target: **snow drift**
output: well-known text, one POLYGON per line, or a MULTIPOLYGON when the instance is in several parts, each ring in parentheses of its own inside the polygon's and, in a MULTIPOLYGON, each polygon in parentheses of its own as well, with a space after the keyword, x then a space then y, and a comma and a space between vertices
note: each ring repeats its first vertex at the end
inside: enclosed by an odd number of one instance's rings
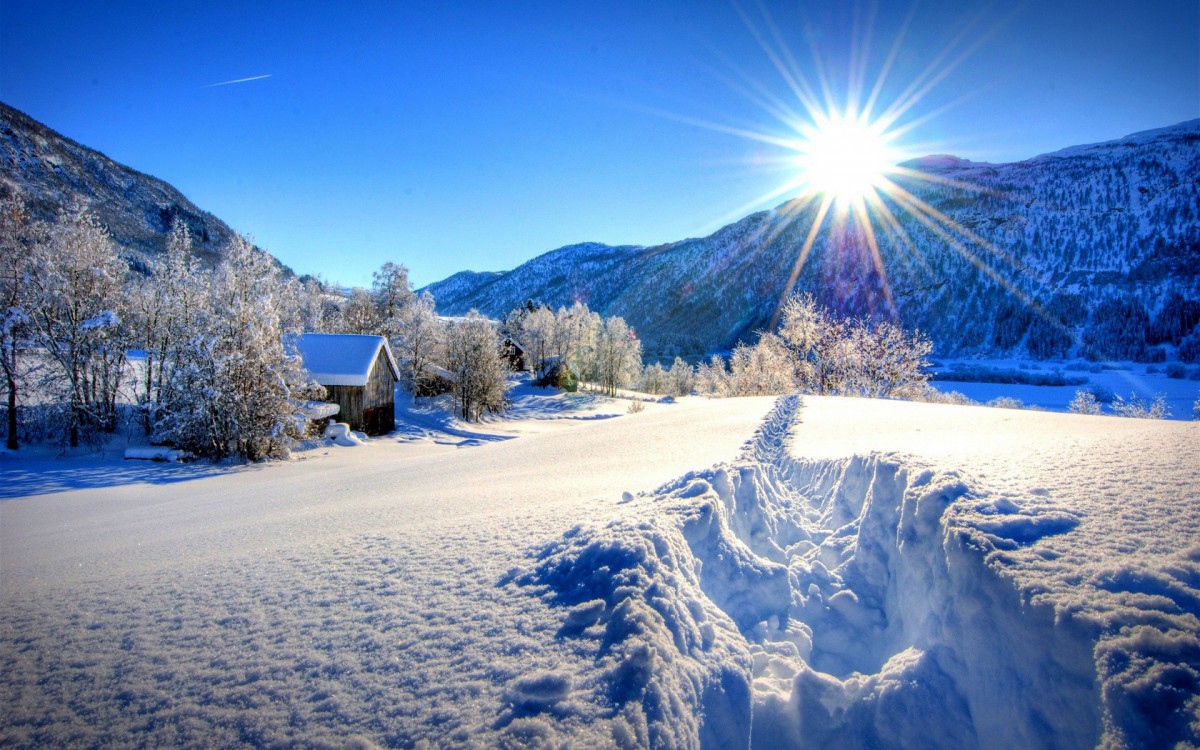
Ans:
POLYGON ((1038 542, 1075 529, 1081 517, 1040 495, 996 495, 968 476, 892 453, 833 460, 798 460, 786 448, 803 403, 794 397, 782 399, 736 461, 681 478, 630 504, 627 517, 600 527, 578 527, 538 552, 537 565, 515 577, 564 610, 560 638, 589 641, 595 669, 578 677, 594 702, 609 707, 616 743, 669 747, 1075 747, 1166 745, 1197 738, 1197 569, 1195 551, 1164 578, 1115 570, 1109 587, 1172 600, 1140 609, 1069 606, 1023 584, 1012 574, 1010 553, 1032 547, 1051 563, 1055 553, 1038 542))

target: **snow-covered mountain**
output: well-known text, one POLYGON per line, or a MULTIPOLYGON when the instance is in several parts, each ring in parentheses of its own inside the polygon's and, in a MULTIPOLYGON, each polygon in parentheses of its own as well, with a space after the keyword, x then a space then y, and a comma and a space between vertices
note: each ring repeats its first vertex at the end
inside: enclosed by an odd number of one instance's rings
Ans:
MULTIPOLYGON (((844 314, 889 316, 931 334, 938 354, 1011 354, 1047 357, 1086 354, 1099 358, 1144 359, 1178 356, 1194 361, 1200 352, 1200 119, 1103 143, 1076 147, 1010 164, 975 163, 949 156, 930 156, 905 164, 912 173, 893 178, 928 208, 914 212, 912 200, 884 198, 895 226, 878 212, 872 222, 880 259, 875 262, 865 231, 850 217, 827 217, 795 286, 844 314)), ((506 273, 460 273, 428 287, 444 314, 462 314, 472 307, 498 317, 530 298, 555 306, 582 300, 604 314, 622 315, 640 332, 650 356, 701 355, 751 338, 769 324, 819 210, 815 204, 794 200, 726 226, 710 236, 651 247, 581 244, 550 251, 506 273)))
POLYGON ((121 253, 134 268, 144 267, 148 257, 165 252, 168 234, 174 221, 183 220, 190 229, 196 254, 205 265, 214 265, 219 252, 233 234, 233 230, 218 218, 196 206, 171 185, 157 178, 138 172, 60 134, 16 109, 0 102, 0 194, 6 195, 15 189, 22 195, 35 217, 53 223, 57 221, 61 209, 79 203, 88 206, 108 228, 121 253))

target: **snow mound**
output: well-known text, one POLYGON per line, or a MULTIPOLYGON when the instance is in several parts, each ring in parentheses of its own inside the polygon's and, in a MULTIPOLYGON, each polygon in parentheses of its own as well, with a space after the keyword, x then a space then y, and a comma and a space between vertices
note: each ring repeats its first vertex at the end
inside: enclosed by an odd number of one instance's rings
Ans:
POLYGON ((677 528, 651 521, 640 523, 616 521, 602 528, 574 530, 542 550, 536 567, 516 579, 519 584, 538 587, 548 601, 566 610, 558 638, 586 640, 595 667, 584 676, 588 702, 608 707, 615 744, 623 747, 690 748, 699 744, 710 747, 744 747, 748 744, 751 707, 749 654, 726 615, 702 594, 687 543, 677 528))
POLYGON ((147 460, 159 462, 179 463, 193 459, 193 455, 186 451, 158 446, 126 448, 123 455, 126 460, 147 460))
POLYGON ((897 453, 811 461, 791 457, 787 440, 803 406, 798 396, 782 398, 736 461, 682 477, 649 496, 625 502, 631 517, 599 528, 580 527, 539 551, 536 566, 516 579, 564 609, 560 638, 592 640, 596 669, 585 687, 632 731, 638 743, 661 747, 1024 747, 1165 746, 1198 739, 1200 704, 1200 547, 1165 571, 1115 569, 1078 583, 1092 593, 1083 605, 1029 585, 1025 550, 1049 565, 1055 560, 1053 537, 1073 532, 1081 514, 1058 506, 1045 491, 996 493, 961 472, 940 469, 897 453))
POLYGON ((351 430, 349 424, 338 422, 331 422, 326 428, 324 432, 324 437, 336 445, 344 447, 352 447, 362 445, 363 441, 361 433, 357 433, 351 430))

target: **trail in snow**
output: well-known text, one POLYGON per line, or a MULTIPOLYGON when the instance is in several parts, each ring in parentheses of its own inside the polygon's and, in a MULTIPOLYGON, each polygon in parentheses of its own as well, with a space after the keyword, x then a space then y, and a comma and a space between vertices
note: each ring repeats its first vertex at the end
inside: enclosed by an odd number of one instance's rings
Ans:
MULTIPOLYGON (((1156 563, 1120 568, 1120 574, 1054 583, 1030 560, 1053 565, 1063 547, 1054 541, 1078 530, 1087 510, 1056 503, 1045 489, 996 491, 974 476, 899 454, 811 460, 792 457, 800 401, 783 399, 734 463, 686 475, 639 502, 626 519, 595 528, 579 528, 539 552, 540 562, 516 579, 567 611, 560 636, 592 644, 593 670, 572 676, 643 743, 661 747, 752 745, 764 747, 1027 747, 1158 746, 1196 740, 1200 687, 1197 672, 1200 578, 1194 546, 1184 544, 1156 563)), ((1175 503, 1195 504, 1195 494, 1175 503)))

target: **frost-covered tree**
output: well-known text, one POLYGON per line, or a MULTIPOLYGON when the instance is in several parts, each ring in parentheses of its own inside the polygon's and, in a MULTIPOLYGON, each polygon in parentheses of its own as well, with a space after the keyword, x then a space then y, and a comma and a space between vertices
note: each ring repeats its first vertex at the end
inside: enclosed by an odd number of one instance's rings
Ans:
POLYGON ((34 297, 31 278, 39 245, 46 241, 46 226, 32 219, 24 202, 14 191, 0 203, 0 371, 3 375, 6 394, 6 448, 16 450, 19 445, 18 406, 26 379, 34 365, 29 357, 30 313, 34 297))
POLYGON ((361 335, 378 335, 381 325, 376 306, 370 293, 366 290, 359 288, 354 288, 341 307, 337 328, 337 333, 343 333, 361 335))
POLYGON ((878 398, 909 398, 925 389, 929 376, 925 373, 929 363, 927 358, 932 350, 932 342, 920 332, 908 332, 889 322, 883 321, 873 325, 863 322, 857 326, 858 371, 865 374, 861 379, 860 394, 878 398))
POLYGON ((408 269, 403 265, 388 261, 378 271, 374 272, 371 295, 374 305, 374 317, 377 329, 370 332, 385 336, 390 340, 396 338, 402 328, 405 310, 417 300, 409 280, 408 269))
POLYGON ((695 388, 700 394, 715 397, 724 397, 730 395, 729 379, 724 360, 720 355, 714 355, 706 362, 702 362, 697 366, 695 378, 695 388))
POLYGON ((683 396, 691 394, 695 386, 695 369, 687 362, 677 355, 668 373, 668 393, 673 396, 683 396))
POLYGON ((638 383, 638 390, 642 392, 657 395, 667 392, 669 383, 667 373, 660 363, 656 362, 646 366, 643 370, 638 383))
POLYGON ((327 291, 326 284, 318 277, 306 275, 288 284, 285 310, 288 326, 305 332, 322 333, 336 332, 340 310, 335 297, 327 291))
POLYGON ((754 346, 739 344, 732 353, 729 362, 729 393, 734 396, 750 396, 780 394, 795 391, 797 387, 795 360, 779 338, 771 334, 764 334, 754 346))
POLYGON ((424 292, 398 311, 394 318, 397 324, 397 329, 390 342, 394 353, 399 358, 404 384, 409 391, 416 394, 425 393, 425 387, 431 377, 429 367, 441 358, 445 343, 444 329, 436 314, 434 299, 428 292, 424 292))
POLYGON ((582 347, 582 361, 585 379, 600 386, 602 391, 610 395, 615 395, 617 389, 625 386, 634 380, 641 371, 641 343, 634 332, 621 317, 614 316, 603 320, 600 326, 589 330, 582 347))
POLYGON ((1127 399, 1118 395, 1112 400, 1111 407, 1114 413, 1119 416, 1133 418, 1166 419, 1172 414, 1163 395, 1159 394, 1147 405, 1139 396, 1133 394, 1127 399))
POLYGON ((1068 406, 1068 412, 1089 415, 1097 415, 1101 414, 1102 408, 1094 394, 1089 391, 1083 390, 1077 390, 1073 398, 1068 406))
POLYGON ((504 329, 507 334, 520 343, 524 349, 528 367, 537 379, 545 375, 547 362, 552 356, 557 321, 554 313, 546 306, 535 303, 531 300, 525 304, 511 311, 505 320, 504 329))
POLYGON ((208 274, 202 270, 192 251, 192 240, 185 223, 176 220, 169 235, 166 254, 151 261, 149 274, 135 278, 129 289, 130 332, 131 344, 145 350, 145 364, 135 393, 143 411, 146 434, 151 432, 168 383, 168 375, 173 363, 179 360, 181 349, 190 342, 192 326, 207 294, 208 274))
POLYGON ((181 347, 171 370, 171 379, 156 427, 159 437, 180 447, 213 459, 236 455, 252 460, 285 456, 292 442, 302 435, 306 425, 298 410, 302 400, 321 394, 322 388, 309 380, 298 356, 285 349, 280 300, 284 295, 279 272, 268 256, 240 235, 232 240, 213 275, 202 310, 198 310, 188 343, 181 347))
POLYGON ((472 309, 466 317, 452 322, 446 333, 444 366, 455 376, 455 400, 462 418, 467 421, 478 421, 485 410, 494 413, 502 411, 506 407, 508 367, 501 351, 499 338, 492 322, 472 309))
POLYGON ((555 314, 555 319, 548 345, 550 357, 559 362, 571 362, 576 360, 581 349, 600 326, 600 318, 598 314, 590 311, 586 304, 576 302, 570 308, 560 307, 555 314))
POLYGON ((876 397, 912 398, 923 394, 928 378, 926 358, 932 349, 932 342, 920 332, 908 332, 887 321, 875 322, 866 319, 844 320, 835 318, 829 311, 819 306, 809 294, 789 297, 782 310, 777 341, 793 355, 797 383, 804 389, 817 394, 849 394, 876 397))
POLYGON ((65 404, 66 442, 76 448, 82 439, 95 440, 101 432, 112 432, 117 425, 117 397, 125 372, 126 342, 122 316, 125 299, 121 291, 128 267, 117 255, 110 234, 97 217, 80 206, 67 211, 47 243, 39 245, 30 279, 31 298, 36 300, 29 311, 30 325, 36 344, 44 350, 49 364, 40 385, 51 399, 65 404))
POLYGON ((844 332, 839 322, 832 319, 826 311, 818 305, 809 293, 790 297, 782 307, 780 327, 776 333, 797 359, 796 366, 797 376, 802 386, 809 391, 820 394, 837 392, 840 386, 844 349, 842 342, 844 332))

